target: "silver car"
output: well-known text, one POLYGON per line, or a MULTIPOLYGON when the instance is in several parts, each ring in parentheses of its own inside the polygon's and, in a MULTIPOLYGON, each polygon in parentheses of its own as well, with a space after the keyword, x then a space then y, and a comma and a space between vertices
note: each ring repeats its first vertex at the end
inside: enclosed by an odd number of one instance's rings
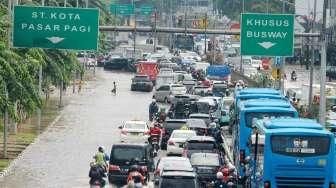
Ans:
POLYGON ((161 86, 155 91, 154 96, 155 99, 160 102, 170 103, 175 95, 181 95, 186 94, 187 90, 185 86, 178 84, 173 84, 169 85, 163 85, 161 86))

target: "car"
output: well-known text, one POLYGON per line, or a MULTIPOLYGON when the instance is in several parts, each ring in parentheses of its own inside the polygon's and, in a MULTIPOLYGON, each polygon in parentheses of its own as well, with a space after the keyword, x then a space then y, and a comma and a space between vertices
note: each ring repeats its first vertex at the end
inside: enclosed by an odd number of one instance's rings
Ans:
POLYGON ((192 119, 187 119, 187 123, 186 123, 189 129, 192 130, 196 131, 197 135, 203 136, 201 135, 207 135, 208 133, 208 128, 206 122, 202 119, 194 119, 190 118, 192 119))
POLYGON ((219 152, 218 147, 218 145, 213 137, 209 136, 195 136, 190 138, 189 138, 184 145, 183 156, 186 157, 190 158, 193 153, 217 153, 219 152))
POLYGON ((112 145, 110 156, 108 171, 108 176, 109 182, 113 183, 126 182, 128 170, 132 165, 136 164, 140 166, 146 173, 146 177, 148 181, 149 177, 149 172, 154 170, 154 162, 151 156, 151 146, 148 144, 137 144, 125 143, 116 144, 112 145))
POLYGON ((161 68, 159 72, 159 74, 163 75, 164 74, 173 74, 173 72, 174 72, 172 68, 161 68))
POLYGON ((171 103, 173 104, 177 102, 181 102, 188 103, 192 101, 197 101, 200 97, 197 95, 184 94, 180 95, 175 95, 172 100, 171 103))
POLYGON ((209 125, 211 122, 211 115, 204 113, 192 113, 194 114, 190 114, 189 117, 191 119, 200 119, 204 120, 207 125, 209 125))
POLYGON ((200 188, 196 173, 195 172, 177 171, 164 171, 156 184, 158 184, 158 188, 200 188))
POLYGON ((196 132, 192 130, 174 130, 171 135, 168 141, 167 148, 167 155, 182 155, 183 151, 183 148, 186 141, 188 139, 191 137, 196 136, 196 132))
POLYGON ((159 182, 157 181, 161 175, 163 171, 164 170, 168 171, 166 170, 173 171, 171 170, 180 171, 186 171, 193 172, 193 168, 191 164, 189 159, 184 157, 173 157, 171 156, 167 157, 163 157, 159 159, 158 159, 155 171, 154 172, 154 182, 159 182))
POLYGON ((195 95, 204 96, 211 95, 212 93, 212 89, 210 87, 204 86, 194 86, 192 90, 194 90, 191 92, 195 95))
POLYGON ((151 80, 150 81, 149 76, 145 75, 136 75, 133 79, 132 77, 131 90, 132 91, 144 91, 151 92, 153 89, 153 84, 151 80))
POLYGON ((157 101, 162 102, 170 103, 175 95, 181 95, 186 94, 187 91, 185 86, 178 84, 172 84, 168 85, 163 85, 156 90, 154 94, 154 97, 157 101))
POLYGON ((125 122, 119 127, 120 131, 120 141, 123 142, 137 142, 144 143, 148 142, 149 134, 149 128, 148 124, 144 121, 133 120, 131 121, 127 121, 125 122))
POLYGON ((161 143, 161 149, 167 149, 167 143, 170 136, 173 131, 179 129, 184 125, 186 124, 186 120, 184 119, 166 119, 163 123, 163 133, 161 143))
POLYGON ((190 161, 194 169, 198 176, 198 180, 203 184, 206 184, 212 181, 216 180, 216 174, 222 166, 223 166, 224 162, 221 156, 217 153, 193 153, 190 158, 190 161))
POLYGON ((326 76, 330 78, 331 79, 336 79, 336 66, 328 66, 326 72, 326 76))

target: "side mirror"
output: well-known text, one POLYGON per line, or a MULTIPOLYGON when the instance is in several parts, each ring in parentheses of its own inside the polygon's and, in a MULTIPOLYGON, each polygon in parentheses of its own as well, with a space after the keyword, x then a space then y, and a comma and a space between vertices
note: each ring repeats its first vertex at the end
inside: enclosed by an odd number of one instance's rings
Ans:
POLYGON ((120 129, 122 129, 122 126, 117 127, 120 129))

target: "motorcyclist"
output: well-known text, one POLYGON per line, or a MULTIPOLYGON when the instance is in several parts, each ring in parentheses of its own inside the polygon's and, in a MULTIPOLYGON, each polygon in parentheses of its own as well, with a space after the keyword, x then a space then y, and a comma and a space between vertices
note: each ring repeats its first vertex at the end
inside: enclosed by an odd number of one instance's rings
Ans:
POLYGON ((151 138, 153 136, 160 136, 161 134, 161 128, 159 123, 157 122, 155 122, 154 125, 154 127, 151 127, 150 130, 150 134, 151 138))
POLYGON ((104 187, 106 182, 105 181, 103 178, 106 177, 106 176, 103 169, 102 170, 101 166, 93 162, 91 163, 90 164, 90 168, 89 175, 90 179, 89 183, 90 185, 94 185, 96 182, 97 180, 100 183, 101 187, 104 187))
POLYGON ((94 156, 95 161, 97 165, 98 165, 105 171, 106 171, 107 165, 106 155, 105 154, 104 149, 101 145, 99 148, 98 146, 98 151, 94 156))
POLYGON ((153 116, 157 113, 158 113, 159 108, 157 104, 155 99, 153 99, 151 104, 149 106, 149 120, 152 121, 153 121, 153 116))
POLYGON ((221 172, 217 172, 216 175, 216 179, 214 184, 214 188, 224 188, 225 186, 225 182, 223 180, 223 173, 221 172))
POLYGON ((145 179, 142 173, 142 171, 140 167, 141 166, 136 165, 132 165, 129 170, 128 173, 127 182, 128 184, 132 184, 136 185, 134 187, 141 187, 143 184, 144 186, 145 179), (139 186, 140 183, 142 185, 140 186, 139 186))
POLYGON ((167 116, 166 111, 165 113, 165 108, 161 108, 159 114, 159 120, 160 122, 164 122, 167 116))

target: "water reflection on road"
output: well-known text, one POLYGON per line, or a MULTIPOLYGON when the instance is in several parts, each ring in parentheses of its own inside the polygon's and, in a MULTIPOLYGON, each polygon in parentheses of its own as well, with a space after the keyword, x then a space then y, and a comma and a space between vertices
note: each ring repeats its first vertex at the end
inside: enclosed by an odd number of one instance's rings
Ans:
POLYGON ((9 175, 0 179, 0 187, 13 188, 50 187, 65 188, 88 187, 88 177, 89 163, 98 146, 103 144, 109 152, 112 144, 119 141, 119 132, 117 128, 123 120, 134 119, 134 118, 146 120, 148 116, 147 108, 153 94, 147 93, 130 92, 130 85, 132 74, 126 73, 107 72, 99 69, 97 72, 97 80, 89 83, 87 88, 83 90, 79 97, 74 98, 64 110, 61 119, 53 126, 49 128, 37 139, 36 143, 30 146, 23 154, 21 159, 17 161, 9 175), (118 91, 116 96, 112 95, 110 91, 111 90, 113 81, 117 82, 118 91))

